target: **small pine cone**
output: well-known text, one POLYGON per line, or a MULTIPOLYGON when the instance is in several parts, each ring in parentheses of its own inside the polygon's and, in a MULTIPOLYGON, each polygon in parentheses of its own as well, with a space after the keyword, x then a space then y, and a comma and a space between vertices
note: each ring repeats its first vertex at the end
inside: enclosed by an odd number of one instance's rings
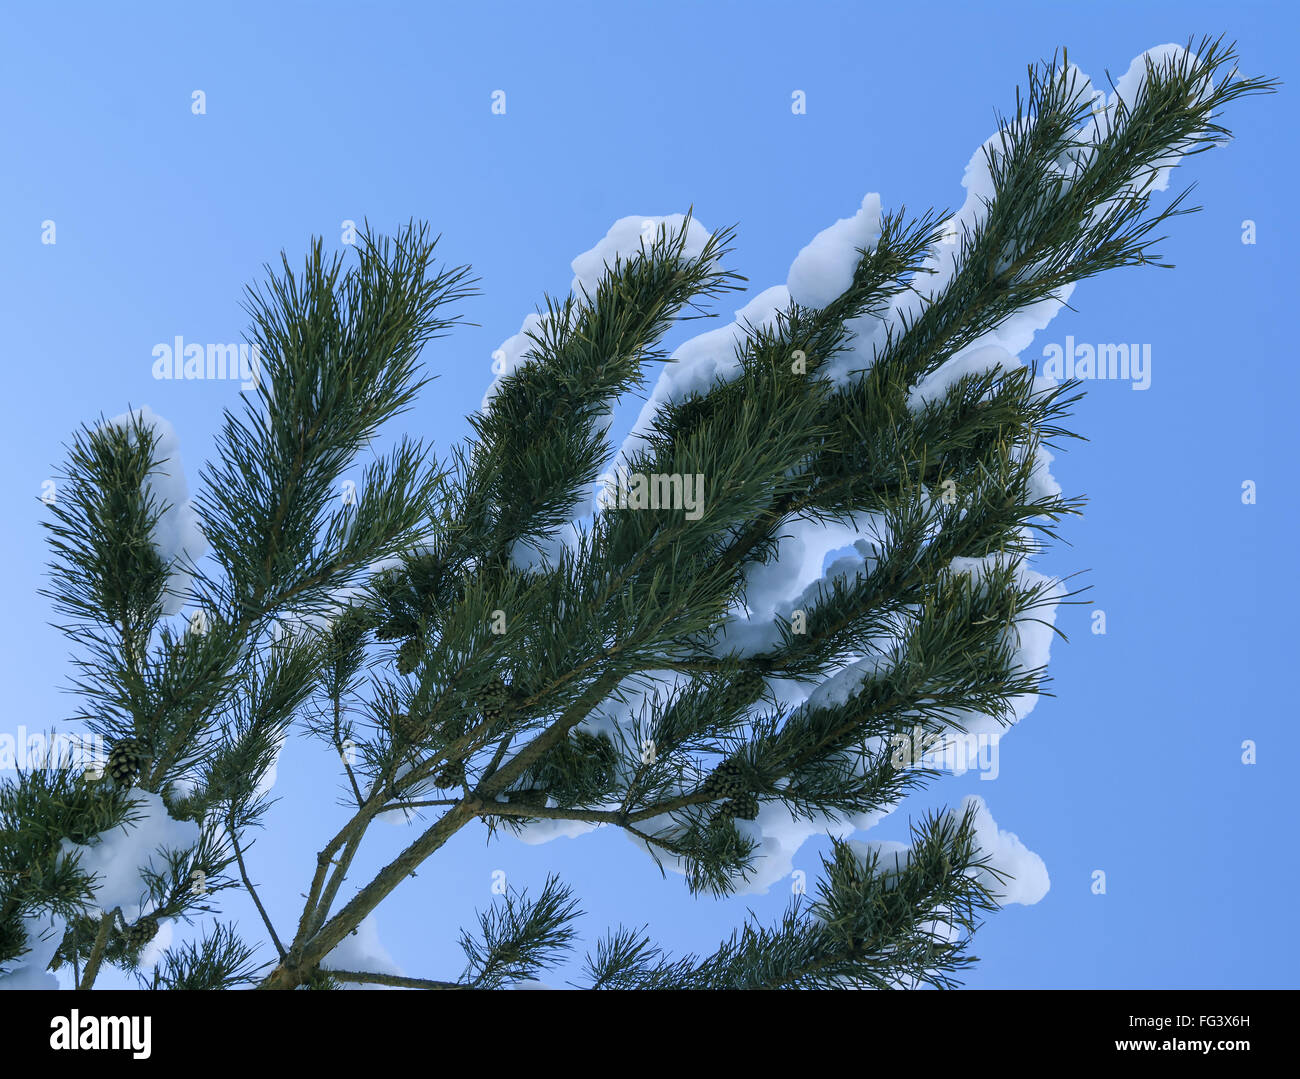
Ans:
POLYGON ((135 923, 122 931, 123 942, 128 949, 142 948, 155 938, 159 928, 157 917, 152 915, 140 919, 135 923))
POLYGON ((138 738, 124 738, 115 743, 109 755, 107 766, 107 773, 114 782, 122 786, 130 786, 151 758, 150 748, 147 742, 138 738))
POLYGON ((728 760, 721 763, 709 776, 701 787, 699 792, 717 798, 727 798, 746 793, 747 785, 743 779, 743 773, 739 765, 733 760, 728 760))
POLYGON ((358 607, 350 606, 335 620, 332 629, 335 647, 340 653, 346 653, 360 641, 366 630, 368 617, 365 611, 358 607))
POLYGON ((423 724, 406 713, 394 713, 390 720, 390 729, 395 739, 406 744, 413 744, 418 742, 424 732, 423 724))
POLYGON ((729 717, 741 709, 750 705, 753 698, 762 692, 765 682, 763 674, 754 670, 745 670, 740 673, 729 686, 718 695, 717 699, 724 714, 729 717))
POLYGON ((434 783, 440 790, 458 786, 464 783, 466 774, 463 762, 449 762, 441 767, 434 775, 434 783))
POLYGON ((711 819, 711 824, 717 825, 737 819, 744 820, 755 820, 759 810, 759 801, 753 794, 745 793, 721 803, 715 811, 711 819))
POLYGON ((408 675, 415 670, 423 653, 422 645, 418 637, 410 637, 401 647, 398 654, 396 666, 399 674, 408 675))
POLYGON ((616 758, 613 744, 607 735, 601 734, 593 734, 584 730, 578 729, 573 732, 574 749, 581 757, 595 758, 612 763, 616 758))
POLYGON ((509 693, 505 682, 498 675, 480 691, 477 702, 480 713, 486 722, 494 723, 502 719, 509 693))

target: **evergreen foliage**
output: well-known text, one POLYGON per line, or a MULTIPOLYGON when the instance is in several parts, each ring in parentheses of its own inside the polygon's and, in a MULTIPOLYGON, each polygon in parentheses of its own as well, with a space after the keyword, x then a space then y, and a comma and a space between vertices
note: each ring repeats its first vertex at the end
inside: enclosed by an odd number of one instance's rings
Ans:
MULTIPOLYGON (((741 825, 775 803, 802 817, 837 820, 893 806, 935 773, 897 764, 889 739, 917 727, 934 737, 971 712, 1008 722, 1015 697, 1044 691, 1044 671, 1019 667, 1011 626, 1054 598, 1016 573, 1081 503, 1033 489, 1035 450, 1062 442, 1078 383, 1036 392, 1030 369, 965 375, 919 410, 907 398, 922 378, 1012 315, 1094 274, 1158 262, 1156 230, 1187 208, 1182 194, 1153 211, 1150 181, 1171 152, 1195 154, 1227 139, 1218 110, 1274 83, 1237 77, 1232 49, 1211 41, 1158 67, 1094 142, 1090 108, 1055 60, 1037 67, 988 158, 996 192, 981 222, 960 235, 952 280, 879 348, 868 370, 845 382, 829 378, 826 364, 850 345, 852 321, 881 315, 891 300, 919 284, 945 216, 890 214, 840 297, 816 310, 791 303, 772 327, 751 329, 738 347, 739 375, 662 407, 630 471, 708 477, 703 513, 604 511, 550 562, 517 557, 545 547, 612 460, 606 424, 611 403, 642 390, 666 358, 663 335, 744 280, 721 267, 734 235, 725 229, 689 255, 683 226, 609 266, 594 291, 546 302, 525 363, 507 375, 446 463, 410 436, 367 467, 356 502, 339 506, 338 483, 386 423, 406 410, 424 385, 421 348, 456 325, 455 307, 475 291, 468 270, 435 266, 436 239, 414 222, 388 239, 365 233, 350 265, 315 241, 300 268, 285 259, 247 299, 263 370, 241 413, 227 412, 195 504, 210 558, 166 563, 153 539, 167 507, 149 494, 149 478, 167 464, 141 418, 76 433, 46 525, 52 557, 46 594, 75 647, 76 720, 111 746, 104 779, 65 767, 33 768, 0 785, 0 973, 22 964, 33 918, 55 914, 65 927, 51 968, 70 963, 86 988, 105 962, 136 972, 144 988, 329 988, 366 981, 426 988, 492 988, 540 976, 575 944, 578 903, 555 877, 533 898, 512 892, 461 937, 467 968, 447 982, 322 968, 322 962, 393 890, 464 827, 519 828, 538 819, 584 820, 628 830, 657 857, 679 859, 691 891, 730 895, 752 867, 756 843, 741 825), (297 926, 274 928, 247 873, 248 836, 266 818, 268 773, 289 733, 308 734, 340 760, 352 817, 322 845, 297 926), (876 515, 886 540, 868 570, 820 589, 800 630, 784 621, 774 646, 747 656, 718 647, 719 630, 743 603, 745 572, 773 557, 784 521, 876 515), (132 821, 142 792, 160 795, 174 820, 194 822, 201 838, 154 864, 145 907, 133 924, 92 904, 97 885, 60 849, 132 821), (139 969, 162 920, 210 915, 227 888, 247 889, 262 915, 274 957, 269 959, 225 922, 139 969), (396 808, 425 818, 404 851, 343 903, 339 893, 373 822, 396 808), (880 671, 849 694, 788 707, 771 690, 778 678, 814 685, 874 650, 880 671), (596 708, 663 670, 684 677, 620 730, 593 721, 596 708), (984 578, 954 571, 953 559, 995 556, 984 578), (175 623, 174 584, 202 625, 175 623), (955 501, 930 497, 949 480, 955 501)), ((862 857, 837 840, 814 893, 771 928, 749 923, 709 955, 671 958, 641 930, 615 928, 586 956, 584 984, 594 988, 763 988, 954 985, 981 917, 997 907, 998 870, 976 846, 970 812, 932 814, 915 824, 908 858, 862 857)))

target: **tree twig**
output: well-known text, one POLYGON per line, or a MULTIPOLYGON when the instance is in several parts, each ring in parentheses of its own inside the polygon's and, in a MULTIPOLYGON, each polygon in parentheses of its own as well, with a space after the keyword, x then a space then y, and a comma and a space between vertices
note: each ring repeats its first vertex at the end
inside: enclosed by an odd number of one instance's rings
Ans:
POLYGON ((459 983, 409 977, 387 973, 345 971, 322 967, 322 971, 342 981, 361 983, 380 984, 403 988, 431 990, 467 990, 471 987, 459 983))
POLYGON ((283 958, 286 952, 266 911, 254 886, 248 876, 245 864, 235 831, 232 818, 229 823, 229 832, 242 880, 252 899, 266 927, 279 956, 283 958))
POLYGON ((102 915, 91 952, 82 979, 76 987, 80 990, 88 990, 93 987, 102 963, 103 956, 114 920, 120 909, 119 907, 102 915))

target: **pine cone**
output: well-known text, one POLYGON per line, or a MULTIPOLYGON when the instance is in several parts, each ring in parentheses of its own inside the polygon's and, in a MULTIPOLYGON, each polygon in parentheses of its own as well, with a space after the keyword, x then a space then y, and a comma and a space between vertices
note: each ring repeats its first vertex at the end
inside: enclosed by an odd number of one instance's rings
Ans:
POLYGON ((571 806, 597 799, 617 785, 618 753, 609 736, 578 729, 550 750, 533 770, 530 778, 533 786, 545 789, 561 806, 571 806))
POLYGON ((151 915, 140 919, 135 923, 122 931, 122 939, 125 946, 132 950, 145 947, 157 935, 159 927, 157 915, 151 915))
POLYGON ((409 675, 415 670, 423 654, 422 642, 416 637, 410 637, 401 647, 398 654, 396 666, 398 673, 404 675, 409 675))
POLYGON ((477 704, 484 721, 494 723, 500 720, 504 714, 506 704, 509 698, 509 690, 502 678, 498 676, 491 681, 479 692, 477 704))
POLYGON ((359 643, 368 627, 368 615, 360 608, 350 605, 335 621, 332 628, 334 649, 341 654, 346 654, 359 643))
POLYGON ((395 740, 408 745, 418 743, 424 732, 423 724, 406 713, 394 713, 390 719, 390 729, 395 740))
POLYGON ((728 798, 748 792, 748 785, 743 778, 743 771, 735 760, 728 760, 721 763, 709 776, 699 789, 699 793, 715 798, 728 798))
POLYGON ((464 763, 456 760, 443 765, 434 775, 434 783, 438 788, 443 789, 459 786, 465 782, 466 773, 464 763))
POLYGON ((114 782, 122 786, 130 786, 138 776, 143 768, 151 760, 151 749, 145 739, 133 738, 124 738, 115 743, 109 755, 107 766, 107 773, 114 782))
POLYGON ((723 690, 717 694, 717 701, 724 715, 729 718, 741 709, 749 706, 762 691, 765 685, 764 675, 756 670, 749 669, 743 671, 723 690))
POLYGON ((755 820, 759 811, 759 801, 753 793, 745 793, 723 802, 716 810, 712 819, 714 823, 729 821, 733 819, 748 820, 755 820))

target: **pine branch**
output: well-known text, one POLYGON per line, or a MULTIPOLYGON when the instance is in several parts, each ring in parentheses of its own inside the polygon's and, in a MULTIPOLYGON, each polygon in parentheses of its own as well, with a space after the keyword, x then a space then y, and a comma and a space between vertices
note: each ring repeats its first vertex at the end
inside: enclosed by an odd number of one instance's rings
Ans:
POLYGON ((252 961, 253 951, 239 939, 232 927, 218 923, 211 933, 206 933, 199 942, 168 948, 148 977, 137 974, 137 981, 142 989, 159 990, 220 990, 247 986, 256 975, 258 968, 252 961))
MULTIPOLYGON (((571 946, 578 905, 554 877, 535 901, 511 892, 462 937, 469 967, 459 983, 319 966, 394 889, 472 820, 519 830, 535 819, 614 824, 685 871, 688 887, 726 895, 753 870, 759 846, 742 826, 772 802, 793 816, 833 821, 893 805, 937 774, 890 752, 901 733, 934 748, 976 715, 1011 723, 1020 697, 1045 693, 1045 671, 1021 666, 1019 629, 1073 595, 1024 571, 1081 500, 1042 494, 1040 449, 1077 436, 1064 425, 1079 384, 1041 391, 1030 368, 967 374, 934 393, 922 380, 1015 315, 1105 270, 1155 263, 1158 228, 1189 210, 1183 191, 1155 212, 1151 200, 1162 169, 1227 139, 1218 110, 1276 83, 1236 77, 1233 50, 1211 40, 1148 69, 1141 89, 1097 115, 1065 57, 1030 69, 1028 92, 985 151, 992 196, 965 222, 949 268, 934 255, 945 215, 886 214, 842 294, 820 309, 791 303, 766 325, 741 328, 731 370, 663 405, 617 461, 636 474, 707 477, 699 509, 606 510, 559 544, 594 479, 614 462, 606 421, 619 400, 642 389, 670 328, 745 279, 720 267, 734 234, 723 229, 688 256, 689 221, 607 266, 592 290, 543 304, 526 353, 500 380, 446 469, 410 436, 362 471, 361 501, 337 501, 337 483, 386 422, 407 410, 422 387, 419 350, 458 321, 443 310, 474 292, 466 269, 436 270, 428 228, 412 223, 391 240, 364 235, 351 266, 315 241, 301 270, 282 263, 247 300, 262 369, 240 416, 228 412, 196 503, 211 562, 163 561, 154 536, 167 507, 149 493, 159 470, 157 434, 141 417, 76 433, 50 520, 50 599, 81 651, 73 663, 83 722, 112 741, 114 782, 94 785, 63 771, 24 775, 0 788, 0 962, 25 954, 24 917, 48 911, 69 919, 58 955, 89 988, 105 961, 132 969, 158 920, 210 909, 185 888, 193 870, 248 891, 278 953, 269 973, 228 927, 166 954, 142 987, 333 989, 342 981, 420 988, 493 988, 538 974, 571 946), (245 865, 245 830, 262 824, 269 803, 262 783, 295 722, 342 757, 351 817, 321 848, 292 942, 278 937, 245 865), (149 910, 127 931, 87 915, 96 886, 61 849, 130 819, 132 780, 200 829, 200 841, 142 873, 149 910), (749 614, 746 587, 793 522, 871 522, 859 570, 834 569, 798 598, 800 625, 778 616, 759 646, 730 646, 749 614), (378 815, 396 811, 440 810, 425 830, 336 911, 340 892, 378 815), (166 620, 176 579, 210 626, 178 634, 166 620), (775 678, 823 687, 800 706, 776 704, 775 678), (635 720, 619 719, 639 684, 654 690, 635 720), (670 693, 653 688, 665 671, 685 676, 670 693), (843 370, 872 341, 861 371, 843 370)), ((767 928, 749 922, 710 956, 670 959, 641 932, 620 929, 598 944, 585 969, 592 988, 738 988, 950 986, 966 964, 979 914, 996 909, 1000 874, 975 847, 973 811, 928 816, 892 867, 837 840, 816 900, 767 928)))
POLYGON ((501 905, 479 915, 480 939, 462 932, 461 944, 469 961, 465 976, 471 988, 498 989, 508 979, 529 980, 570 948, 574 933, 570 923, 581 914, 570 890, 553 875, 548 877, 538 898, 530 901, 526 892, 508 892, 501 905))
POLYGON ((325 968, 330 976, 340 981, 368 984, 378 984, 401 988, 432 990, 463 990, 472 988, 456 982, 438 981, 383 973, 346 971, 333 968, 325 968))

